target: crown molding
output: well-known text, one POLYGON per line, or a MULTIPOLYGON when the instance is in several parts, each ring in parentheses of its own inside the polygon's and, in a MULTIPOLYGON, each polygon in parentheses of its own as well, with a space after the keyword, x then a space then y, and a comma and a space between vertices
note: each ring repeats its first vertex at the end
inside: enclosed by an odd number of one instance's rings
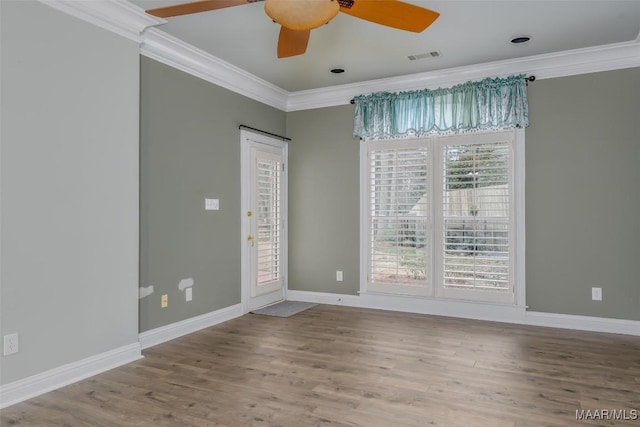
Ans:
POLYGON ((156 28, 150 28, 142 34, 141 54, 148 57, 242 95, 284 111, 286 107, 288 92, 244 70, 218 58, 156 28))
POLYGON ((553 78, 635 67, 640 67, 640 35, 633 41, 546 54, 413 74, 303 91, 289 92, 252 74, 153 27, 165 23, 165 20, 146 14, 144 10, 125 0, 94 1, 80 0, 38 0, 47 5, 140 43, 141 54, 232 91, 286 112, 335 106, 348 104, 354 96, 382 91, 401 91, 438 88, 490 77, 499 77, 522 73, 532 75, 539 79, 553 78))
POLYGON ((139 43, 144 30, 150 27, 162 24, 168 21, 146 14, 143 9, 125 0, 96 1, 76 0, 39 0, 41 3, 83 20, 90 23, 139 43))
POLYGON ((288 93, 286 111, 294 111, 348 104, 354 96, 382 91, 403 91, 444 87, 488 77, 499 77, 517 74, 535 75, 537 80, 636 67, 640 66, 640 40, 620 43, 506 60, 401 76, 317 89, 288 93))
POLYGON ((295 92, 289 92, 214 56, 198 49, 156 28, 150 28, 143 35, 141 54, 263 103, 287 112, 335 106, 348 104, 354 96, 382 91, 401 91, 438 88, 490 77, 499 77, 522 73, 536 76, 537 80, 636 67, 640 66, 640 42, 634 41, 593 47, 453 68, 428 72, 295 92))

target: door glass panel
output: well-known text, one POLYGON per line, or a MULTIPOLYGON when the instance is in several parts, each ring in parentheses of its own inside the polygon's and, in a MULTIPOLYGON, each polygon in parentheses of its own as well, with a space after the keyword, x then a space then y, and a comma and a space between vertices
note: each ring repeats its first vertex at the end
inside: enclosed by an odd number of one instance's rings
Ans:
POLYGON ((281 180, 280 176, 281 162, 270 158, 258 157, 257 162, 257 260, 257 286, 260 287, 281 279, 281 210, 280 204, 281 194, 281 180))

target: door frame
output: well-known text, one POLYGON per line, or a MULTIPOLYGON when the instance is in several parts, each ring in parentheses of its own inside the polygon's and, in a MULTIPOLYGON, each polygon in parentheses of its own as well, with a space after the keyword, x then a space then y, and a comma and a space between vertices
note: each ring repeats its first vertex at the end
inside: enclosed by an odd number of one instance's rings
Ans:
POLYGON ((242 128, 240 132, 241 142, 241 209, 240 213, 241 223, 241 298, 242 314, 248 313, 250 309, 249 305, 251 297, 251 282, 250 244, 247 237, 250 233, 246 212, 250 210, 252 193, 250 190, 253 184, 250 176, 251 164, 251 148, 265 146, 282 150, 283 162, 283 168, 281 186, 281 219, 282 223, 281 250, 281 267, 283 300, 286 300, 288 285, 287 275, 288 269, 288 151, 288 145, 286 141, 249 131, 242 128))

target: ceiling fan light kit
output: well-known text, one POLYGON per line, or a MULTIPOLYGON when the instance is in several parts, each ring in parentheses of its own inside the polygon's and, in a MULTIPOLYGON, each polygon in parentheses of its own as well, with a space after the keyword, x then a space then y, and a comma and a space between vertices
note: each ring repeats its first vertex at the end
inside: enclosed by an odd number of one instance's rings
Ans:
MULTIPOLYGON (((439 17, 439 13, 431 10, 397 0, 266 0, 264 8, 267 15, 275 22, 281 25, 278 42, 277 53, 278 58, 290 57, 305 53, 309 41, 310 30, 321 26, 329 22, 340 12, 368 21, 393 28, 420 33, 439 17)), ((164 18, 202 12, 253 3, 262 0, 201 0, 193 2, 147 10, 149 14, 164 18)))
POLYGON ((265 12, 272 20, 281 25, 292 30, 301 31, 310 30, 326 24, 336 16, 340 10, 340 6, 338 1, 330 0, 266 0, 264 8, 265 12))

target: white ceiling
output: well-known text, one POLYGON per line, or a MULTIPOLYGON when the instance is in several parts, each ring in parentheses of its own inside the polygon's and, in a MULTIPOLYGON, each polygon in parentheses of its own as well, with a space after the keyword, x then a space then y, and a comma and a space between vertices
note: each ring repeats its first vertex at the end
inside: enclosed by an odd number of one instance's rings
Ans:
MULTIPOLYGON (((196 14, 170 18, 159 29, 246 71, 289 92, 293 92, 469 65, 636 40, 640 32, 640 0, 613 1, 579 0, 550 1, 538 0, 527 1, 509 0, 490 1, 476 0, 456 0, 440 1, 412 0, 408 2, 440 12, 441 16, 434 24, 419 34, 393 29, 361 20, 341 13, 327 25, 313 30, 306 54, 292 58, 276 59, 276 46, 279 29, 264 13, 262 2, 196 14), (410 61, 407 56, 436 51, 441 53, 441 57, 410 61), (529 35, 533 39, 524 45, 513 45, 508 41, 517 35, 529 35), (335 67, 345 68, 346 72, 338 75, 328 72, 335 67)), ((146 9, 185 2, 180 0, 130 0, 136 5, 146 9)))

